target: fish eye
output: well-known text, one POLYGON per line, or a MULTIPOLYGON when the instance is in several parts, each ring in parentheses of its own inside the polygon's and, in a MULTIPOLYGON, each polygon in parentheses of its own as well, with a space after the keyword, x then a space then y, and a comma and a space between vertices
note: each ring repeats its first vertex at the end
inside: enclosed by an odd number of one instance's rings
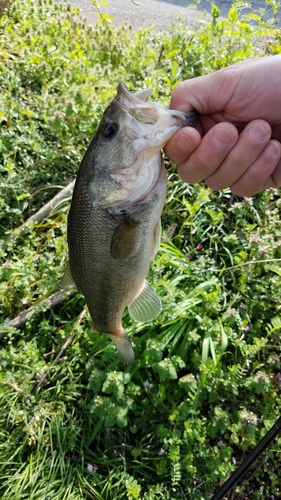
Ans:
POLYGON ((105 124, 105 126, 103 128, 103 134, 105 138, 110 139, 111 139, 116 135, 117 131, 117 125, 113 122, 112 122, 105 124))

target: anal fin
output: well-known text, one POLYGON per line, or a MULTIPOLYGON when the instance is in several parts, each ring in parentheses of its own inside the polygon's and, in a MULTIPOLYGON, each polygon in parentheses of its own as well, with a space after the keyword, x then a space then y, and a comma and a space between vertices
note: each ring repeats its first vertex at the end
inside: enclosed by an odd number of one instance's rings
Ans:
POLYGON ((128 306, 129 313, 132 318, 136 321, 141 322, 146 322, 150 321, 159 315, 162 310, 162 306, 161 301, 147 281, 145 281, 142 288, 136 297, 128 306))

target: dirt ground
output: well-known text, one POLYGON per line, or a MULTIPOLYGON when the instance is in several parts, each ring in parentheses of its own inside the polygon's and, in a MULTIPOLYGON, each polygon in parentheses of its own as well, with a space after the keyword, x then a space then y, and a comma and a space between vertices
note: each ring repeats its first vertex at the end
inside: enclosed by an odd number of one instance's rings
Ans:
MULTIPOLYGON (((107 0, 107 4, 101 7, 101 11, 110 15, 114 18, 113 22, 118 25, 127 22, 131 25, 134 30, 141 28, 149 27, 154 24, 155 26, 154 31, 168 31, 170 23, 176 24, 179 16, 184 23, 190 27, 195 27, 200 21, 203 22, 210 13, 211 9, 209 0, 201 0, 197 9, 191 7, 192 0, 107 0)), ((93 5, 92 0, 67 0, 76 5, 81 9, 82 14, 87 20, 89 24, 94 24, 97 18, 97 10, 93 5)), ((216 5, 218 6, 222 17, 227 17, 229 9, 232 4, 232 0, 215 0, 216 5)), ((259 12, 259 9, 265 7, 265 0, 252 0, 251 2, 255 12, 259 12)), ((272 17, 270 10, 267 17, 272 17)), ((279 14, 279 26, 280 24, 281 12, 279 14)), ((249 13, 253 9, 247 9, 249 13)), ((102 5, 102 0, 98 2, 102 5)), ((246 12, 246 8, 243 12, 246 12)))
MULTIPOLYGON (((182 0, 171 1, 151 0, 108 0, 108 4, 101 7, 101 12, 111 15, 115 24, 119 25, 125 22, 129 23, 135 31, 140 28, 150 27, 155 24, 155 31, 167 31, 171 22, 176 24, 180 15, 183 22, 192 27, 198 26, 198 19, 205 16, 194 8, 187 8, 188 1, 182 0)), ((70 0, 74 5, 78 5, 81 10, 82 14, 87 20, 89 24, 94 24, 97 18, 97 10, 93 5, 90 0, 70 0)))

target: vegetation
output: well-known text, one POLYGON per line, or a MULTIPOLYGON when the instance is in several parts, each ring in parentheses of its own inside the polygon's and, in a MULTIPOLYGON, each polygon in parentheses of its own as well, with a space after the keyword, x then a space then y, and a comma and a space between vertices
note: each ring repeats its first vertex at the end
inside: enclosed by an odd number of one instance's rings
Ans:
MULTIPOLYGON (((66 223, 69 200, 61 204, 43 222, 22 224, 74 178, 81 159, 105 108, 115 94, 118 82, 123 80, 132 90, 151 85, 156 101, 168 103, 172 88, 180 80, 210 72, 245 58, 281 53, 281 34, 275 23, 279 6, 273 0, 265 4, 273 11, 273 19, 265 21, 265 10, 243 14, 245 5, 236 1, 230 9, 228 19, 220 21, 218 8, 212 4, 212 17, 191 31, 179 23, 167 34, 156 35, 149 29, 133 33, 128 26, 115 29, 103 15, 93 29, 84 24, 77 9, 47 0, 14 0, 0 18, 0 114, 1 128, 0 169, 1 293, 0 398, 0 495, 3 500, 78 500, 83 499, 202 500, 210 497, 279 417, 281 402, 281 376, 280 343, 281 313, 280 261, 281 257, 280 192, 271 189, 252 198, 236 198, 228 190, 213 192, 203 184, 190 186, 180 180, 173 165, 168 164, 169 186, 163 218, 164 232, 162 246, 151 267, 149 280, 163 301, 163 314, 152 323, 137 325, 125 314, 124 325, 132 340, 136 354, 136 363, 126 368, 119 360, 113 345, 106 336, 90 333, 91 322, 82 296, 77 292, 50 309, 43 300, 58 290, 67 260, 66 223), (20 329, 9 325, 9 320, 35 305, 35 312, 20 329)), ((280 498, 280 438, 274 442, 236 490, 237 499, 280 498)))

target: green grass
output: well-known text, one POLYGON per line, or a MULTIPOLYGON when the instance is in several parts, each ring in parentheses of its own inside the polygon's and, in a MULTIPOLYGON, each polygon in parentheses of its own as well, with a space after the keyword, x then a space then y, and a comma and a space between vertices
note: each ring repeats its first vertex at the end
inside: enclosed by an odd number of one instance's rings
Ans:
MULTIPOLYGON (((172 88, 178 81, 212 71, 245 58, 280 53, 280 32, 274 20, 263 21, 264 12, 243 15, 243 3, 237 2, 231 7, 228 19, 218 22, 218 10, 214 5, 210 22, 205 21, 195 30, 188 30, 180 24, 172 28, 171 35, 153 35, 150 29, 133 33, 126 27, 116 29, 103 20, 93 29, 74 19, 78 10, 46 1, 15 0, 0 20, 0 114, 1 128, 0 169, 0 232, 4 243, 1 248, 0 314, 2 318, 0 356, 0 495, 3 500, 124 499, 206 500, 211 495, 258 442, 279 416, 281 399, 280 331, 281 325, 280 261, 281 257, 280 190, 269 190, 250 199, 235 198, 229 191, 213 192, 203 184, 190 186, 180 180, 173 165, 167 163, 169 186, 162 221, 164 232, 161 248, 151 267, 148 279, 164 303, 161 317, 148 324, 136 324, 125 314, 124 325, 131 338, 137 359, 132 367, 124 368, 107 336, 90 333, 91 321, 80 293, 66 297, 61 304, 50 309, 39 303, 58 290, 67 260, 66 223, 69 201, 65 202, 40 224, 27 224, 21 232, 15 230, 74 178, 83 154, 96 128, 103 111, 114 95, 119 81, 124 81, 132 89, 152 86, 155 100, 168 104, 172 88), (22 328, 8 327, 6 322, 35 304, 36 311, 22 328)), ((280 497, 280 438, 272 443, 257 465, 237 488, 237 493, 251 491, 252 499, 280 497)), ((266 7, 279 8, 271 1, 266 7)))

